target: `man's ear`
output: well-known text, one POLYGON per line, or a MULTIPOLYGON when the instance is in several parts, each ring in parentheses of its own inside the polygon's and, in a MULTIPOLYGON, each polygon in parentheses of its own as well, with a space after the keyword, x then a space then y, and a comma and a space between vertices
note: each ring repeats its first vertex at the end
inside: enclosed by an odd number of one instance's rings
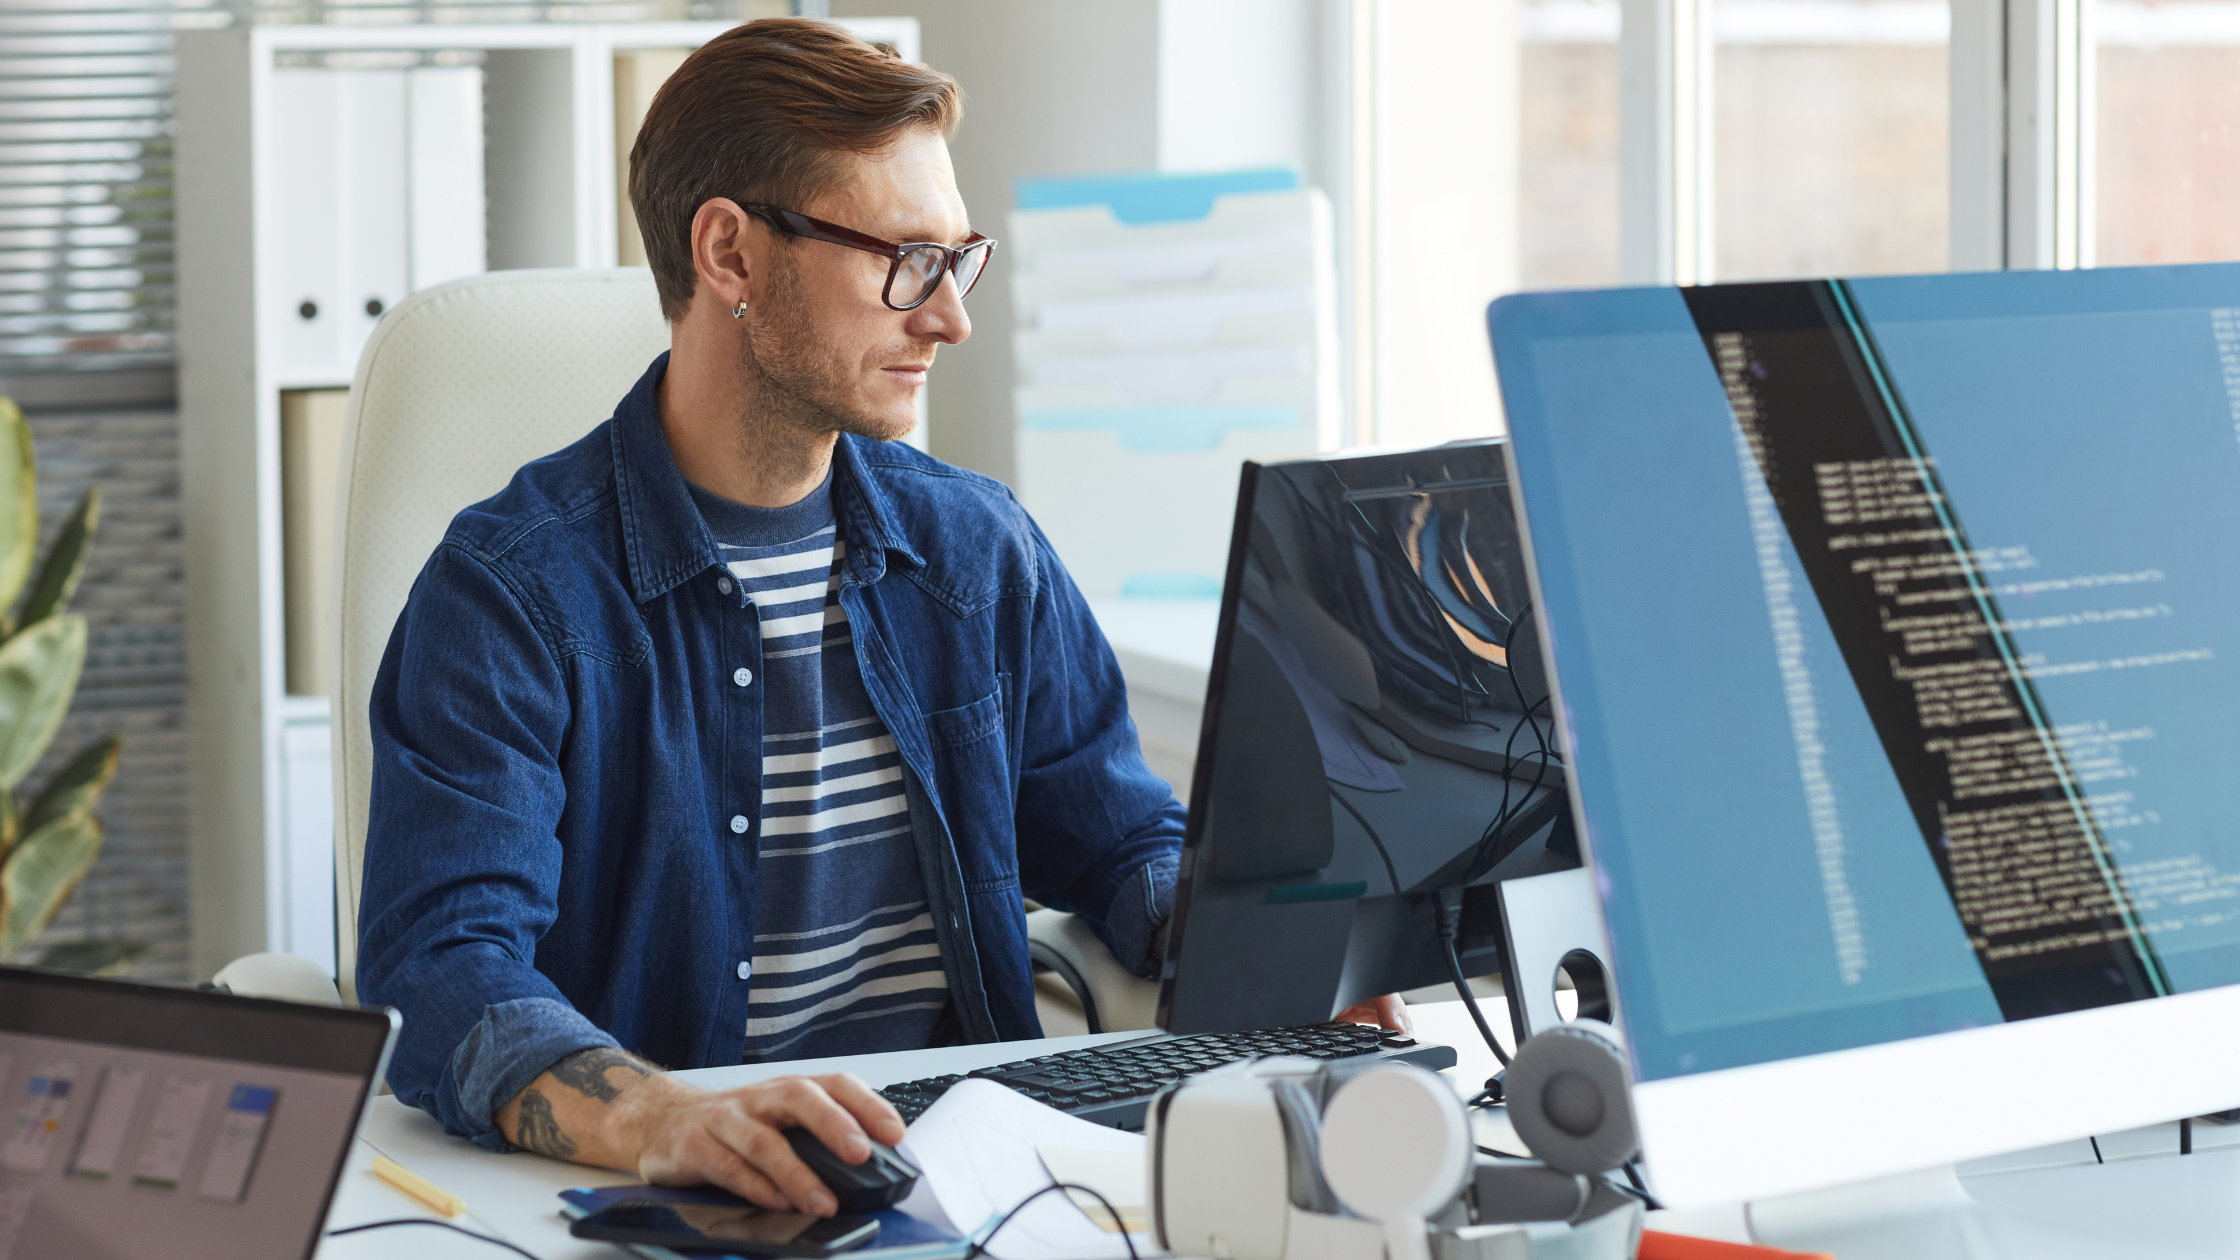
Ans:
POLYGON ((725 311, 735 311, 742 301, 751 301, 753 282, 759 278, 767 232, 736 203, 726 198, 716 198, 703 203, 694 215, 691 234, 692 255, 699 292, 707 294, 725 311))

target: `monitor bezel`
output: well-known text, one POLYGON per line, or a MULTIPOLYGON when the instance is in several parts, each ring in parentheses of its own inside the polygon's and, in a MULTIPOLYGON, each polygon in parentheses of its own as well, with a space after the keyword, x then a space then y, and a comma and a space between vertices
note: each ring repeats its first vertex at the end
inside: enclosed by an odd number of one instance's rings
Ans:
MULTIPOLYGON (((2240 984, 1638 1083, 1632 1093, 1646 1179, 1663 1206, 1685 1208, 1752 1201, 1887 1177, 2222 1110, 2240 1103, 2240 1077, 2220 1048, 2223 1034, 2240 1022, 2240 984)), ((1503 296, 1486 313, 1510 436, 1503 446, 1561 743, 1567 765, 1577 766, 1562 628, 1550 623, 1533 529, 1533 491, 1519 463, 1518 438, 1540 422, 1535 398, 1498 365, 1523 359, 1544 322, 1572 336, 1592 323, 1593 292, 1503 296)), ((1595 843, 1578 772, 1565 782, 1582 856, 1591 870, 1595 843)), ((1624 1028, 1623 993, 1613 984, 1614 1023, 1624 1028)))

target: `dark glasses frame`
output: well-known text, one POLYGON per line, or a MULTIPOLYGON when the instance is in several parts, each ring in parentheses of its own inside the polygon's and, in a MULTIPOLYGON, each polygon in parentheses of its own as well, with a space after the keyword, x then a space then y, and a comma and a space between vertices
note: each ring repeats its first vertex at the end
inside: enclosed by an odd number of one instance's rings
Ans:
POLYGON ((781 233, 836 244, 888 258, 891 266, 880 297, 886 307, 901 312, 915 309, 934 296, 945 274, 954 274, 970 254, 981 253, 980 265, 957 295, 961 301, 986 273, 986 266, 998 242, 975 232, 960 246, 952 247, 933 242, 895 243, 784 208, 761 203, 741 203, 741 208, 781 233), (905 262, 920 251, 932 251, 940 255, 940 265, 933 270, 923 292, 907 303, 896 302, 892 290, 905 262))

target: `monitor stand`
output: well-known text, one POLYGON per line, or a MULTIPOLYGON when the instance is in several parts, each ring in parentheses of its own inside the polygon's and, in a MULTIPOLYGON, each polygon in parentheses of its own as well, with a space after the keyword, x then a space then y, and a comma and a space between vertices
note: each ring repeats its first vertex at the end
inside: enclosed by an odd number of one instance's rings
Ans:
POLYGON ((1744 1211, 1751 1237, 1763 1245, 1831 1254, 1845 1260, 2148 1260, 2163 1257, 2229 1256, 2240 1252, 2240 1147, 2174 1154, 1961 1177, 1952 1166, 1749 1204, 1744 1211))

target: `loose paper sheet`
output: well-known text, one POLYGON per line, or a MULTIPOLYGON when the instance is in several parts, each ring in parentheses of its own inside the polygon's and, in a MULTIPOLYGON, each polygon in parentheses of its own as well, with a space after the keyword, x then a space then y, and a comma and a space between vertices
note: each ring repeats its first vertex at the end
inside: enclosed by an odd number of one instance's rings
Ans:
POLYGON ((1134 1152, 1040 1145, 1036 1150, 1047 1172, 1056 1182, 1092 1189, 1105 1200, 1075 1188, 1065 1192, 1086 1215, 1109 1233, 1123 1228, 1140 1233, 1149 1228, 1145 1157, 1140 1150, 1134 1152), (1107 1204, 1120 1215, 1117 1220, 1106 1209, 1107 1204))
MULTIPOLYGON (((1042 1147, 1131 1156, 1139 1167, 1144 1156, 1144 1136, 1106 1128, 1063 1114, 991 1081, 969 1080, 958 1083, 912 1124, 900 1150, 922 1169, 922 1176, 900 1210, 960 1234, 978 1235, 1035 1192, 1055 1184, 1037 1150, 1042 1147)), ((1062 1193, 1053 1192, 1034 1201, 989 1242, 988 1251, 999 1260, 1124 1260, 1128 1250, 1121 1236, 1098 1227, 1062 1193)), ((1148 1234, 1133 1234, 1138 1254, 1148 1256, 1155 1251, 1148 1234)))

